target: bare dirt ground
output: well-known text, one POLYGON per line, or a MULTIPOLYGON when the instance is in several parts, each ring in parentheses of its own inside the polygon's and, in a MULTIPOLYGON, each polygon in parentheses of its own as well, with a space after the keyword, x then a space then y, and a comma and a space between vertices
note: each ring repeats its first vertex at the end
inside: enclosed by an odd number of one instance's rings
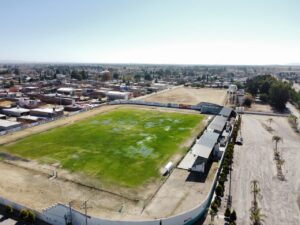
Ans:
POLYGON ((217 104, 224 105, 226 100, 227 92, 225 89, 200 88, 199 89, 186 87, 185 87, 181 87, 177 88, 171 89, 170 90, 162 92, 158 92, 157 94, 152 95, 149 97, 142 98, 146 101, 147 101, 166 103, 191 104, 197 104, 201 102, 208 102, 217 104))
POLYGON ((251 205, 252 196, 250 192, 250 181, 256 179, 260 182, 261 196, 259 204, 265 217, 265 224, 291 224, 295 225, 300 223, 300 212, 297 203, 297 199, 300 192, 300 170, 299 166, 300 156, 299 148, 300 144, 300 138, 292 129, 288 123, 287 118, 273 117, 273 122, 270 124, 274 131, 270 133, 261 125, 266 122, 267 118, 260 116, 243 116, 242 123, 242 132, 244 140, 244 146, 237 146, 235 153, 235 162, 233 176, 233 204, 237 211, 238 217, 241 224, 249 222, 249 209, 251 205), (275 161, 273 159, 273 153, 274 143, 272 143, 272 135, 278 135, 283 138, 283 142, 279 144, 279 149, 285 162, 283 166, 283 171, 287 181, 279 181, 276 175, 275 161))
POLYGON ((261 104, 255 103, 253 104, 252 104, 250 108, 245 108, 246 111, 263 112, 273 113, 274 111, 270 105, 268 104, 261 104))
POLYGON ((208 174, 206 178, 201 177, 199 173, 192 173, 186 170, 179 169, 175 169, 168 179, 152 200, 145 210, 144 209, 143 215, 149 215, 154 216, 157 218, 165 217, 184 212, 191 209, 195 207, 203 201, 207 196, 212 184, 213 179, 218 167, 217 163, 213 163, 210 169, 208 174))
POLYGON ((45 174, 7 164, 4 162, 0 162, 1 177, 0 188, 0 194, 5 198, 9 199, 18 203, 39 211, 52 205, 59 202, 66 204, 73 200, 72 206, 76 209, 82 211, 80 208, 84 200, 89 200, 89 206, 93 207, 89 210, 89 214, 94 215, 103 216, 107 218, 116 217, 120 217, 119 212, 122 206, 126 207, 125 209, 129 211, 134 215, 138 215, 140 213, 142 206, 137 202, 129 201, 121 197, 104 192, 96 190, 69 182, 58 179, 51 180, 45 174))
MULTIPOLYGON (((137 219, 150 217, 152 215, 140 215, 149 197, 153 195, 160 186, 161 181, 153 182, 131 193, 120 195, 119 190, 108 191, 103 189, 94 189, 86 186, 86 180, 62 170, 58 170, 58 178, 51 180, 49 178, 54 168, 52 165, 41 165, 36 162, 24 160, 12 157, 10 160, 8 156, 3 162, 0 155, 0 171, 2 172, 0 178, 0 195, 6 198, 24 205, 39 211, 52 205, 58 202, 66 204, 71 201, 74 208, 81 211, 81 205, 85 200, 89 200, 89 205, 93 208, 89 209, 89 215, 100 216, 107 218, 122 219, 137 219)), ((105 106, 83 113, 68 117, 42 125, 34 127, 8 135, 0 137, 0 144, 6 144, 11 143, 32 134, 46 131, 53 128, 66 125, 91 116, 121 107, 127 107, 142 108, 146 110, 156 110, 172 112, 179 112, 179 109, 173 109, 165 108, 118 105, 113 106, 105 106)), ((194 139, 203 128, 207 120, 204 120, 203 123, 196 127, 189 139, 184 142, 182 147, 189 147, 192 143, 194 139)), ((182 155, 175 155, 171 160, 175 163, 181 159, 182 155)), ((181 113, 195 113, 199 114, 199 112, 188 110, 180 110, 181 113)))
MULTIPOLYGON (((232 208, 236 210, 237 214, 237 224, 250 224, 250 209, 253 198, 253 194, 251 193, 250 182, 255 179, 259 181, 259 185, 261 190, 258 200, 258 204, 264 215, 264 224, 283 225, 298 225, 300 222, 300 213, 298 205, 298 200, 300 192, 300 148, 300 137, 292 129, 288 123, 287 118, 279 117, 272 117, 248 115, 243 115, 242 120, 242 134, 244 141, 244 146, 235 145, 234 166, 232 176, 232 208), (277 135, 283 138, 283 142, 278 143, 279 149, 285 162, 283 166, 283 173, 286 179, 285 181, 280 181, 275 174, 277 174, 273 154, 274 143, 272 143, 272 135, 277 135), (273 131, 267 131, 265 125, 269 117, 274 120, 270 125, 273 131)), ((224 204, 219 213, 217 221, 214 224, 224 224, 223 215, 225 208, 224 204)), ((228 181, 226 184, 226 196, 228 195, 228 181)), ((208 217, 206 225, 211 220, 208 217)), ((226 197, 222 200, 225 202, 226 197)))

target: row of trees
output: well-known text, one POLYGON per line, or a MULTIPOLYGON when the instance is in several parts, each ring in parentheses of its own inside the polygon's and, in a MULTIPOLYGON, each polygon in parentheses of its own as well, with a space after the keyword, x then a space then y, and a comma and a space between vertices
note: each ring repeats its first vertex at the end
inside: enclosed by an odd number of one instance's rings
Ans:
MULTIPOLYGON (((239 116, 235 124, 232 132, 232 136, 230 142, 227 146, 222 164, 221 166, 222 168, 221 172, 219 176, 218 183, 215 190, 215 197, 211 204, 210 211, 211 219, 213 223, 214 219, 214 216, 218 214, 218 209, 221 205, 221 199, 224 195, 225 187, 225 183, 228 179, 228 174, 229 176, 231 169, 232 171, 232 166, 234 154, 234 145, 235 145, 238 134, 241 124, 241 117, 239 116)), ((236 220, 237 218, 235 210, 234 209, 231 213, 230 206, 228 206, 226 210, 224 215, 226 220, 232 225, 236 224, 236 220)))
POLYGON ((246 91, 250 93, 254 96, 259 96, 262 102, 271 104, 275 108, 278 110, 285 110, 285 105, 288 100, 292 101, 298 107, 300 107, 300 92, 298 92, 293 88, 291 83, 285 82, 280 81, 270 75, 264 75, 262 76, 257 76, 251 79, 247 80, 245 85, 246 91))
POLYGON ((9 218, 9 217, 13 217, 15 215, 22 221, 30 223, 34 223, 36 219, 35 216, 35 214, 31 211, 27 209, 24 209, 20 210, 18 214, 15 214, 13 207, 10 205, 6 205, 5 208, 5 216, 9 218))

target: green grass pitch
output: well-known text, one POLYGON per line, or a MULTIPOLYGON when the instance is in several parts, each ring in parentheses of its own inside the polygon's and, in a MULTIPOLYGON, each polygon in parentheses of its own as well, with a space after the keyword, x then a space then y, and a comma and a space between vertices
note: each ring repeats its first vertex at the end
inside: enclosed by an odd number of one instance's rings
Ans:
POLYGON ((13 144, 0 147, 5 151, 24 158, 33 159, 43 163, 52 163, 59 162, 63 168, 73 172, 80 172, 88 176, 99 179, 105 183, 114 184, 130 187, 136 187, 142 184, 151 178, 155 178, 159 177, 159 170, 170 158, 175 153, 185 151, 180 146, 191 134, 192 130, 203 120, 204 116, 200 115, 163 112, 148 110, 122 108, 94 116, 89 118, 69 125, 57 128, 43 133, 30 136, 13 144))

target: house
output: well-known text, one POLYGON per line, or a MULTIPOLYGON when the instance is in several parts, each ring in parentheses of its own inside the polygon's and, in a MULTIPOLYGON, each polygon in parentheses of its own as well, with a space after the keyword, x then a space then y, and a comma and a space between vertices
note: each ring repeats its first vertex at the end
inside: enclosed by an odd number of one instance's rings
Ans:
POLYGON ((21 123, 17 122, 14 122, 6 120, 0 119, 0 131, 5 131, 16 128, 21 126, 21 123))

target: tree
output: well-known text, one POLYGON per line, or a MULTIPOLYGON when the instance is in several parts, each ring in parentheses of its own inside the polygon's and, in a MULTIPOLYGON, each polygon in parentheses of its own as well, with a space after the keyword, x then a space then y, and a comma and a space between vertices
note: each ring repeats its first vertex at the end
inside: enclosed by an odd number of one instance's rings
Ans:
POLYGON ((119 73, 114 72, 113 75, 113 79, 118 80, 120 76, 119 73))
POLYGON ((5 212, 7 216, 11 216, 13 213, 13 207, 10 205, 6 205, 5 208, 5 212))
POLYGON ((247 107, 251 107, 251 105, 253 101, 252 97, 248 95, 246 96, 245 96, 244 100, 243 105, 247 107))
POLYGON ((270 99, 270 104, 276 108, 276 109, 281 111, 285 109, 286 102, 289 100, 289 89, 287 85, 283 83, 280 83, 276 82, 271 85, 269 93, 270 99))
POLYGON ((235 222, 237 218, 236 212, 234 209, 230 215, 230 221, 235 222))
POLYGON ((267 103, 269 100, 269 95, 265 93, 261 93, 259 96, 260 100, 264 103, 267 103))
POLYGON ((229 208, 226 208, 224 215, 225 217, 229 218, 231 214, 231 212, 229 208))
POLYGON ((261 225, 264 220, 263 218, 266 216, 261 213, 261 209, 259 208, 255 208, 257 209, 251 209, 250 219, 253 224, 254 225, 261 225))
POLYGON ((134 77, 135 82, 139 82, 141 79, 141 75, 139 74, 135 74, 134 77))
POLYGON ((218 185, 215 190, 215 192, 218 197, 222 197, 224 193, 224 189, 219 185, 218 185))
POLYGON ((272 138, 272 141, 275 142, 275 149, 277 152, 278 142, 282 141, 282 138, 279 136, 274 135, 272 138))
POLYGON ((145 80, 150 81, 152 80, 152 76, 148 73, 147 73, 144 78, 145 80))
POLYGON ((27 217, 28 222, 33 223, 34 222, 36 217, 35 218, 35 214, 31 211, 28 211, 28 219, 27 217))
POLYGON ((209 213, 211 217, 211 224, 215 223, 214 222, 214 217, 217 215, 218 209, 217 205, 214 203, 213 204, 212 202, 211 207, 209 211, 209 213))
POLYGON ((19 218, 23 220, 27 220, 29 215, 28 211, 29 210, 23 209, 20 211, 19 218))

